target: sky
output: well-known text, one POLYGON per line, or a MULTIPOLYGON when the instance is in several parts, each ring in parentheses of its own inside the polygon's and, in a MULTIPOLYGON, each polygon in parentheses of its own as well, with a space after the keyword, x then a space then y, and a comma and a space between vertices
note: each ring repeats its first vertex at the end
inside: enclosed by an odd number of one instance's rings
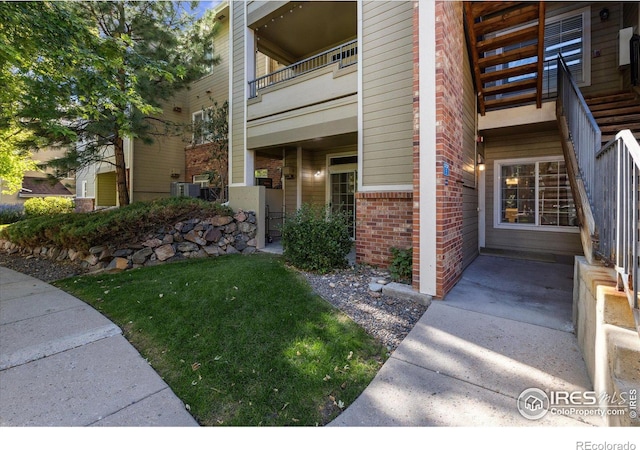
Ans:
POLYGON ((216 0, 214 1, 200 1, 200 2, 196 10, 197 17, 201 17, 204 12, 208 9, 210 9, 220 3, 220 0, 216 0))

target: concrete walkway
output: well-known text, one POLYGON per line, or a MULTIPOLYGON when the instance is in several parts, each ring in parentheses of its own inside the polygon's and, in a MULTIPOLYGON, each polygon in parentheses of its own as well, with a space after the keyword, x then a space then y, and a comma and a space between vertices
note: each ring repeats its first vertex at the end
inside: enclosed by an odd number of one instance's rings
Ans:
POLYGON ((575 336, 571 332, 572 266, 485 256, 481 256, 474 261, 465 272, 462 279, 443 301, 433 301, 430 307, 359 398, 329 426, 589 426, 604 424, 601 418, 582 419, 550 414, 539 420, 525 419, 517 410, 517 397, 527 388, 560 391, 591 391, 591 385, 575 336))
POLYGON ((87 304, 44 282, 0 266, 0 426, 198 426, 196 422, 168 386, 122 335, 119 328, 87 304))

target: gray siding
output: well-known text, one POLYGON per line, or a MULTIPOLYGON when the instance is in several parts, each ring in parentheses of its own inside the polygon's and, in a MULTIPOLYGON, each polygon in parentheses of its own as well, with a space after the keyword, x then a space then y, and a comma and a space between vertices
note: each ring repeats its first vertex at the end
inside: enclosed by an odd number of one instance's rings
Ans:
POLYGON ((493 163, 497 159, 529 158, 547 156, 558 156, 562 159, 562 152, 560 136, 555 123, 550 123, 545 129, 525 130, 517 130, 513 128, 506 132, 498 132, 486 133, 485 138, 486 174, 486 247, 493 249, 547 253, 563 255, 582 255, 582 250, 579 233, 538 231, 503 229, 494 228, 494 170, 493 163))
POLYGON ((413 95, 413 45, 412 22, 413 7, 410 1, 383 2, 377 1, 365 1, 363 5, 363 34, 361 42, 363 89, 363 171, 361 175, 364 185, 412 185, 413 95))

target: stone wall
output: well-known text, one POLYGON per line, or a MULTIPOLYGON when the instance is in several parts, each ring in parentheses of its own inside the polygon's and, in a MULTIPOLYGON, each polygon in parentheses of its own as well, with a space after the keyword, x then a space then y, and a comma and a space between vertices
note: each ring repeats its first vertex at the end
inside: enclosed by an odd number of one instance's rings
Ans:
POLYGON ((95 200, 92 198, 77 198, 74 200, 75 204, 75 212, 90 212, 94 210, 94 204, 95 200))
POLYGON ((144 237, 142 241, 117 246, 107 243, 90 248, 88 252, 50 247, 23 248, 9 241, 0 241, 0 249, 10 253, 17 253, 60 261, 69 260, 80 264, 90 270, 123 270, 192 258, 200 258, 239 253, 250 254, 256 252, 256 216, 254 212, 245 212, 240 210, 233 216, 215 216, 205 219, 192 219, 177 223, 172 226, 160 228, 144 237))

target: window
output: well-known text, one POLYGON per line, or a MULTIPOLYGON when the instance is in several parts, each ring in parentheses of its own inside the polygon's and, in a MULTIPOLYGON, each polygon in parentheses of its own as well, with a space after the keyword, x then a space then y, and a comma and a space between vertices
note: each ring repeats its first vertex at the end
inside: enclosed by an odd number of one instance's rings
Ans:
MULTIPOLYGON (((582 9, 551 17, 545 19, 545 42, 543 81, 543 92, 548 93, 557 91, 557 73, 558 67, 556 61, 558 53, 562 55, 578 85, 583 86, 590 85, 590 56, 591 52, 590 41, 590 6, 582 9)), ((533 57, 490 68, 487 71, 495 71, 532 63, 537 61, 537 57, 533 57)), ((494 50, 488 54, 497 54, 530 45, 536 41, 531 40, 516 45, 494 50)), ((533 78, 535 74, 528 74, 509 78, 505 82, 513 82, 533 78)), ((523 26, 511 29, 498 34, 505 34, 532 25, 528 24, 523 26)), ((501 84, 501 81, 489 84, 488 86, 501 84)), ((502 94, 502 96, 515 95, 516 94, 502 94)))
POLYGON ((211 135, 207 129, 208 118, 205 111, 200 111, 193 113, 192 118, 193 133, 192 135, 193 145, 199 145, 211 141, 211 135))
POLYGON ((193 182, 194 184, 198 184, 201 188, 208 188, 210 183, 210 178, 208 174, 201 174, 199 175, 194 175, 193 178, 193 182))
POLYGON ((558 157, 546 158, 496 161, 494 167, 495 186, 494 201, 494 227, 499 228, 545 230, 576 230, 577 222, 576 212, 564 160, 558 157))

